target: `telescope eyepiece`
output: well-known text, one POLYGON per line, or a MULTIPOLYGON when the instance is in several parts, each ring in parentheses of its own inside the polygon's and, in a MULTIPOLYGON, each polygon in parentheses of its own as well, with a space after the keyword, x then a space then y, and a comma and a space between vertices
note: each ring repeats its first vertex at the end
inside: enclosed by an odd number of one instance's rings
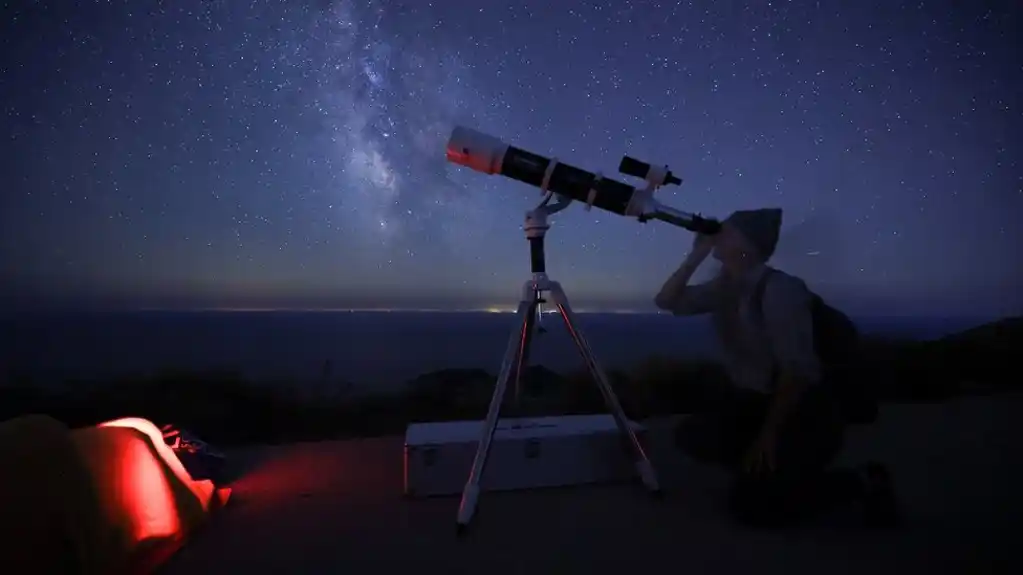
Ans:
POLYGON ((704 218, 696 214, 692 219, 691 223, 690 230, 700 234, 709 235, 714 235, 720 232, 722 225, 720 221, 710 218, 704 218))

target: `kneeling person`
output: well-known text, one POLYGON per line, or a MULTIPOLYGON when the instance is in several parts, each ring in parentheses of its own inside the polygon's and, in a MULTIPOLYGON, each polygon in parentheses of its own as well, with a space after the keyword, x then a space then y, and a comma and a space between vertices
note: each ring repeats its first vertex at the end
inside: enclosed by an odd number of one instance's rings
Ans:
POLYGON ((869 464, 861 468, 831 468, 832 462, 842 449, 846 419, 841 396, 820 359, 814 329, 821 317, 845 316, 825 304, 799 279, 766 265, 777 245, 781 224, 781 209, 737 211, 724 221, 721 232, 713 236, 698 235, 683 265, 668 279, 655 299, 657 306, 678 315, 712 314, 727 370, 736 388, 732 398, 709 413, 688 417, 677 430, 678 445, 696 459, 725 466, 736 472, 730 507, 740 520, 755 525, 775 525, 807 518, 843 502, 863 501, 869 523, 890 525, 897 521, 889 476, 880 464, 869 464), (694 272, 710 253, 722 263, 721 273, 706 284, 688 285, 694 272))

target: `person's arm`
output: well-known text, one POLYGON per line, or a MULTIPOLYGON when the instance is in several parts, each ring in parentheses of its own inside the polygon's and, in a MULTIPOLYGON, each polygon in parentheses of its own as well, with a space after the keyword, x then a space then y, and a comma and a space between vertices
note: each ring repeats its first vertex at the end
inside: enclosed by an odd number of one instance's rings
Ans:
POLYGON ((801 280, 781 274, 777 274, 769 280, 764 292, 763 309, 765 327, 779 371, 777 386, 762 430, 763 434, 776 436, 807 388, 819 382, 821 369, 813 343, 812 295, 801 280))
POLYGON ((716 280, 696 285, 689 285, 692 276, 709 253, 709 249, 694 249, 682 264, 666 281, 654 299, 655 305, 660 309, 671 312, 676 315, 693 315, 707 313, 713 310, 719 300, 720 291, 716 280))

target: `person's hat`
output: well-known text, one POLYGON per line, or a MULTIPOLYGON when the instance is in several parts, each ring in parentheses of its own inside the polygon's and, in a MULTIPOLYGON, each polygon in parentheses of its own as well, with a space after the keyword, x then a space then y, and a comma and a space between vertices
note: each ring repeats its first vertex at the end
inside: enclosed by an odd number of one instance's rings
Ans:
POLYGON ((765 208, 753 210, 739 210, 730 215, 725 221, 739 231, 758 252, 764 261, 769 260, 775 251, 779 238, 782 221, 782 208, 765 208))

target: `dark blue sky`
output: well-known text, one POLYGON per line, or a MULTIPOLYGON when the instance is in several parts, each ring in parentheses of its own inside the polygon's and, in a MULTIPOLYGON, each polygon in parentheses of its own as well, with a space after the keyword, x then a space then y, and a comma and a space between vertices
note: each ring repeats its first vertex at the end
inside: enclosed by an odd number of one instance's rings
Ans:
MULTIPOLYGON (((185 2, 7 3, 0 27, 0 94, 5 132, 0 203, 0 270, 6 304, 177 307, 478 307, 511 304, 529 270, 521 216, 538 198, 538 190, 445 163, 444 144, 453 125, 464 124, 592 171, 613 172, 623 153, 669 165, 687 181, 661 198, 677 207, 723 217, 736 208, 784 207, 786 227, 775 263, 850 306, 882 312, 1007 313, 1022 310, 1023 172, 1019 164, 1022 102, 1018 2, 894 1, 482 2, 214 1, 185 2)), ((549 236, 549 267, 580 307, 643 307, 691 244, 688 232, 575 208, 558 217, 549 236)))

